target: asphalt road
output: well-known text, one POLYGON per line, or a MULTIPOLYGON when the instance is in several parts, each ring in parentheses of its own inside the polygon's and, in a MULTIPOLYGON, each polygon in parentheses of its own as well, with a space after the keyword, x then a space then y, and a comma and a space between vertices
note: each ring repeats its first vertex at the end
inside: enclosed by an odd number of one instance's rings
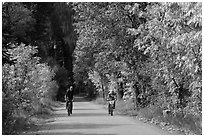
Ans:
POLYGON ((72 115, 68 117, 64 106, 56 109, 54 117, 49 119, 47 123, 41 127, 39 131, 38 131, 33 134, 44 135, 168 135, 171 134, 167 131, 163 130, 156 126, 152 124, 144 123, 138 120, 134 119, 130 117, 116 115, 112 116, 108 115, 107 110, 101 105, 95 104, 91 102, 85 100, 81 97, 76 97, 75 100, 74 104, 73 113, 72 115))

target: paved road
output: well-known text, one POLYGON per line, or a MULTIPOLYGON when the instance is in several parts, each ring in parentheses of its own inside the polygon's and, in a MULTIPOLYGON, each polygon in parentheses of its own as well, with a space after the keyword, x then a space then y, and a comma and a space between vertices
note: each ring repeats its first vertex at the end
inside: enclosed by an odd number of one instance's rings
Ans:
POLYGON ((165 131, 161 129, 154 125, 148 124, 137 120, 130 117, 121 116, 117 115, 111 116, 107 114, 107 110, 103 108, 103 106, 92 103, 85 100, 81 97, 76 97, 78 98, 75 98, 73 114, 72 115, 68 117, 66 111, 64 107, 57 108, 54 118, 50 119, 48 123, 47 123, 38 131, 34 134, 46 135, 44 134, 51 135, 166 135, 171 134, 167 131, 165 131))

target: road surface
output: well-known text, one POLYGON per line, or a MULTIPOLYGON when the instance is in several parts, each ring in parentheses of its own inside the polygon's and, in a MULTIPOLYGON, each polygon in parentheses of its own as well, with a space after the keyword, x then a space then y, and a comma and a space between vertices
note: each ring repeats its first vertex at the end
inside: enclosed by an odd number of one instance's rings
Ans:
POLYGON ((107 110, 101 105, 95 104, 91 102, 85 100, 81 97, 76 97, 75 100, 74 104, 73 113, 72 115, 68 117, 64 106, 56 109, 56 111, 54 117, 48 120, 49 122, 42 126, 39 131, 37 131, 32 134, 45 135, 168 135, 171 134, 167 131, 163 130, 156 126, 152 124, 144 123, 138 120, 134 119, 130 117, 122 116, 117 115, 111 116, 107 114, 107 110))

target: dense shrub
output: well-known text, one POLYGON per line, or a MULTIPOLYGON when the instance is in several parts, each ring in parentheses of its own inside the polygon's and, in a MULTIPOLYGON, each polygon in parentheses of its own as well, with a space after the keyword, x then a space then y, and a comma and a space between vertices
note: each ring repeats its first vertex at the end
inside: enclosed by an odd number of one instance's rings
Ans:
POLYGON ((58 87, 56 83, 53 79, 54 73, 48 65, 44 63, 39 62, 40 58, 34 56, 37 52, 36 47, 29 46, 25 46, 24 44, 17 45, 13 44, 12 46, 13 48, 8 51, 11 56, 10 60, 14 60, 14 64, 10 65, 8 64, 4 64, 2 74, 2 99, 2 103, 3 134, 11 134, 10 132, 13 127, 18 120, 17 119, 22 116, 27 117, 35 114, 42 110, 42 106, 46 106, 46 99, 51 100, 55 98, 57 87, 58 87))

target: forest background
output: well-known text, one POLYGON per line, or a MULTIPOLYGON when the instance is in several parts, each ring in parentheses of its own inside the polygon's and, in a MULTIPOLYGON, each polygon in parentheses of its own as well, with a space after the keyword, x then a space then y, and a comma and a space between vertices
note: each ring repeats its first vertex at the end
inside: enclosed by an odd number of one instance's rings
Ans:
POLYGON ((140 116, 152 120, 163 121, 189 130, 197 134, 201 134, 202 130, 202 37, 202 3, 196 2, 189 2, 185 3, 130 2, 126 3, 120 2, 114 3, 110 2, 88 3, 42 3, 32 2, 28 3, 10 2, 2 3, 2 120, 3 134, 12 134, 19 123, 23 121, 28 122, 30 117, 40 114, 49 113, 55 101, 63 101, 66 88, 73 84, 75 88, 75 94, 84 93, 90 98, 100 98, 103 103, 109 91, 113 90, 117 92, 118 102, 117 112, 140 116))

